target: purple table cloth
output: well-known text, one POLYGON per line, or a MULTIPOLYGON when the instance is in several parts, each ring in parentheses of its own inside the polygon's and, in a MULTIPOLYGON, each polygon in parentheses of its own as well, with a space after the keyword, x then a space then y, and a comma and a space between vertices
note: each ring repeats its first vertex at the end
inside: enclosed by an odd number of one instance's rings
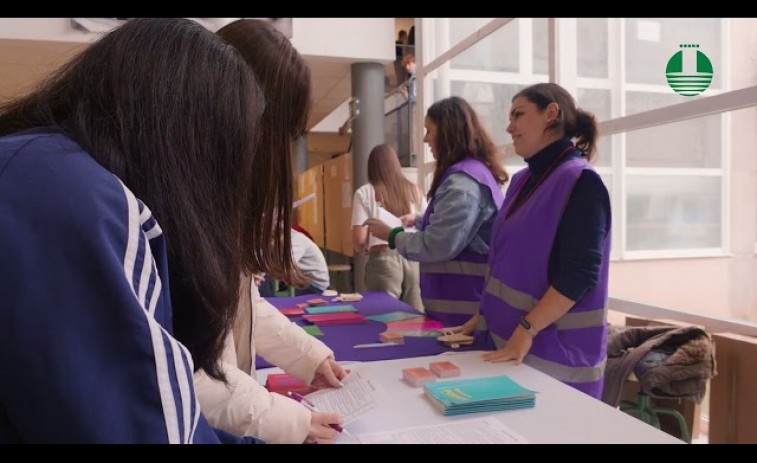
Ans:
MULTIPOLYGON (((372 361, 433 355, 454 349, 445 346, 432 337, 404 337, 405 344, 398 346, 355 349, 353 345, 380 342, 379 333, 387 330, 387 324, 369 319, 366 323, 360 324, 325 326, 319 326, 324 335, 317 338, 334 350, 336 361, 372 361)), ((278 308, 291 308, 310 299, 319 298, 329 301, 329 305, 344 304, 351 304, 364 316, 378 315, 398 311, 423 315, 411 306, 385 293, 375 292, 362 293, 364 300, 356 302, 330 302, 335 298, 316 295, 307 295, 291 297, 272 297, 265 299, 278 308)), ((258 356, 256 360, 256 368, 267 368, 273 366, 258 356)), ((302 317, 288 317, 300 326, 309 325, 302 317)), ((453 350, 469 350, 482 348, 476 344, 469 346, 465 346, 453 350)))

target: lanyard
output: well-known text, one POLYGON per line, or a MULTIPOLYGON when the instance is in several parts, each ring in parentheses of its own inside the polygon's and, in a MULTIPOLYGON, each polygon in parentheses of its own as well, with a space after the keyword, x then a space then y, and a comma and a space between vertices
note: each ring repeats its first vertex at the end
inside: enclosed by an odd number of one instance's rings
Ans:
POLYGON ((523 189, 532 175, 529 171, 529 175, 520 187, 513 202, 507 212, 506 219, 510 217, 519 207, 527 201, 545 179, 549 173, 553 170, 560 159, 569 151, 575 147, 571 145, 562 151, 552 162, 537 181, 533 187, 522 200, 518 201, 519 198, 523 189))

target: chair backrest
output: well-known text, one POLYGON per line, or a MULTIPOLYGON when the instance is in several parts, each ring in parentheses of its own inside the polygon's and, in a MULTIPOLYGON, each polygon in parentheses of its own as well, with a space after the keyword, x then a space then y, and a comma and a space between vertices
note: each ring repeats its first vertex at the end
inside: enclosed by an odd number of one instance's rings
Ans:
POLYGON ((274 278, 273 285, 274 293, 275 297, 290 297, 295 296, 295 287, 287 287, 282 290, 281 287, 282 286, 280 281, 274 278))

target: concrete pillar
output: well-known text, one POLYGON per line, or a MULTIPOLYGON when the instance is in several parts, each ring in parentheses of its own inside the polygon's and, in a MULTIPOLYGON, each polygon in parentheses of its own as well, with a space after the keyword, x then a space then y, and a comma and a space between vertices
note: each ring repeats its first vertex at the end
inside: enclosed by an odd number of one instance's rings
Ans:
POLYGON ((308 147, 307 134, 304 134, 293 142, 292 155, 292 162, 293 174, 296 176, 304 172, 308 167, 308 147))
MULTIPOLYGON (((356 100, 356 107, 359 112, 356 118, 352 122, 353 185, 354 190, 368 182, 367 171, 367 160, 370 152, 375 145, 385 142, 384 117, 384 94, 385 74, 384 65, 377 63, 353 63, 351 67, 351 74, 352 94, 356 100)), ((353 262, 355 290, 361 292, 365 290, 364 280, 366 256, 355 254, 353 262)))

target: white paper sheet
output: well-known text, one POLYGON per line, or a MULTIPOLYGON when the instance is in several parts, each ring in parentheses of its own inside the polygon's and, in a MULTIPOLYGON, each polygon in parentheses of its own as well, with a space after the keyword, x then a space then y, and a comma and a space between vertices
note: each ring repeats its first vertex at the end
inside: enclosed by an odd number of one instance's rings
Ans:
POLYGON ((441 424, 401 429, 385 432, 355 434, 349 439, 344 439, 344 443, 381 444, 503 444, 528 443, 526 439, 498 420, 492 417, 483 417, 466 420, 459 420, 441 424))
POLYGON ((390 228, 394 228, 402 226, 401 220, 396 216, 391 213, 381 206, 377 205, 374 212, 375 216, 374 217, 382 221, 387 224, 390 228))
POLYGON ((387 396, 386 391, 380 386, 368 367, 362 366, 353 370, 342 380, 344 387, 323 389, 307 395, 306 398, 316 405, 319 411, 339 413, 344 419, 344 424, 351 422, 363 414, 379 405, 387 396))

